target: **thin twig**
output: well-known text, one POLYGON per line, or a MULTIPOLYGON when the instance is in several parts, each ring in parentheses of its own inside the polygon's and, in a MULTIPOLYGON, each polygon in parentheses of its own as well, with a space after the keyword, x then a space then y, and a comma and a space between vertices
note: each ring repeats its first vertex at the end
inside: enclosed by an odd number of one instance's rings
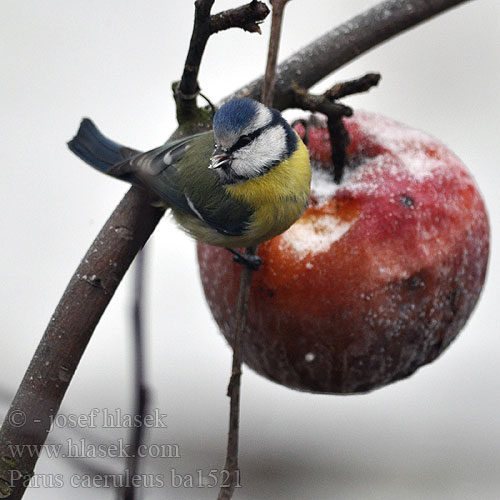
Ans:
POLYGON ((335 101, 336 99, 356 93, 364 92, 377 85, 381 78, 380 74, 370 73, 360 78, 335 84, 332 88, 328 90, 321 95, 314 95, 295 85, 293 87, 293 106, 305 110, 315 112, 319 112, 326 115, 331 147, 331 155, 333 167, 333 178, 336 183, 340 183, 347 160, 347 148, 350 142, 350 138, 343 121, 344 117, 352 116, 353 112, 351 108, 335 101))
POLYGON ((324 94, 320 95, 312 94, 297 86, 294 86, 292 91, 293 101, 293 107, 313 112, 319 112, 332 117, 352 116, 352 109, 349 107, 339 103, 330 101, 329 99, 326 99, 324 94))
MULTIPOLYGON (((345 64, 383 42, 449 9, 471 0, 385 0, 353 18, 329 31, 282 62, 277 69, 275 93, 272 106, 280 110, 292 107, 292 96, 291 91, 293 82, 306 90, 345 64)), ((264 75, 229 95, 225 100, 231 99, 237 96, 245 96, 259 99, 262 94, 264 75)))
POLYGON ((127 468, 129 473, 130 483, 125 486, 124 493, 124 500, 134 500, 136 491, 134 480, 138 473, 140 456, 139 449, 143 439, 144 429, 143 422, 147 412, 148 398, 148 392, 145 380, 144 367, 144 332, 143 317, 144 289, 145 249, 143 248, 137 255, 135 263, 135 277, 134 298, 132 311, 133 327, 134 378, 135 400, 135 416, 130 449, 127 462, 127 468))
POLYGON ((310 94, 305 90, 295 86, 293 90, 294 107, 315 112, 319 112, 327 116, 331 148, 331 155, 333 167, 332 175, 335 182, 340 183, 342 177, 347 156, 346 149, 350 140, 347 132, 343 123, 343 117, 352 115, 352 109, 339 103, 333 102, 326 98, 325 95, 318 95, 310 94))
POLYGON ((0 457, 11 457, 8 461, 0 459, 0 492, 10 491, 9 499, 16 500, 22 497, 27 486, 26 477, 32 473, 37 460, 36 454, 27 452, 15 457, 10 446, 16 444, 41 448, 46 439, 50 427, 85 349, 98 322, 135 255, 147 240, 165 211, 151 206, 153 199, 144 189, 132 187, 107 221, 75 272, 50 321, 16 394, 0 432, 0 457))
MULTIPOLYGON (((110 217, 72 278, 54 313, 15 396, 0 432, 0 494, 8 496, 9 500, 20 500, 28 484, 23 480, 32 474, 37 460, 35 453, 13 458, 11 444, 41 447, 46 439, 51 420, 57 412, 76 368, 95 328, 131 261, 153 231, 164 212, 151 206, 150 197, 140 188, 132 187, 110 217), (26 417, 26 424, 19 427, 13 425, 17 416, 26 417), (98 285, 105 282, 106 292, 98 285)), ((291 81, 307 89, 342 65, 387 39, 437 14, 468 0, 406 0, 387 0, 326 34, 282 63, 279 67, 274 106, 284 110, 290 100, 291 81)), ((262 77, 236 93, 256 98, 261 95, 262 77)))
POLYGON ((213 15, 211 15, 211 10, 215 0, 196 0, 195 5, 195 18, 191 40, 181 80, 175 92, 177 105, 177 116, 180 124, 200 118, 199 112, 196 102, 200 89, 198 82, 198 76, 202 58, 209 38, 214 33, 234 27, 250 32, 260 33, 259 25, 269 13, 267 6, 258 0, 254 0, 248 4, 213 15))
MULTIPOLYGON (((240 402, 240 385, 242 372, 241 367, 243 359, 243 334, 245 326, 253 272, 251 268, 247 266, 242 266, 236 316, 236 323, 234 331, 232 368, 230 380, 228 385, 227 394, 230 399, 230 412, 228 438, 225 468, 229 475, 224 476, 226 480, 222 485, 218 496, 218 500, 227 500, 231 499, 235 488, 240 485, 240 472, 238 466, 239 428, 240 402)), ((256 255, 256 248, 250 247, 245 250, 247 255, 256 255)))
POLYGON ((277 56, 278 56, 281 33, 282 20, 285 6, 289 0, 273 0, 272 3, 273 8, 272 13, 272 22, 270 39, 264 81, 262 88, 261 102, 267 106, 271 107, 273 102, 276 74, 277 56))
POLYGON ((269 14, 269 10, 266 4, 257 0, 253 0, 248 4, 218 13, 211 16, 211 32, 215 33, 235 27, 240 28, 251 33, 257 33, 261 34, 260 25, 269 14))
MULTIPOLYGON (((217 500, 231 500, 235 487, 240 484, 241 479, 238 460, 241 377, 243 357, 243 333, 246 320, 253 272, 250 267, 244 266, 241 275, 234 337, 232 371, 227 393, 230 399, 230 409, 228 439, 225 469, 228 473, 228 481, 221 486, 217 500)), ((271 105, 274 87, 276 66, 284 7, 288 0, 273 0, 273 8, 271 33, 263 94, 264 104, 271 105)), ((245 250, 247 255, 255 255, 258 247, 249 247, 245 250)))
POLYGON ((377 86, 381 78, 380 73, 368 73, 359 78, 347 81, 337 83, 330 89, 324 93, 325 98, 334 101, 347 96, 368 91, 372 86, 377 86))

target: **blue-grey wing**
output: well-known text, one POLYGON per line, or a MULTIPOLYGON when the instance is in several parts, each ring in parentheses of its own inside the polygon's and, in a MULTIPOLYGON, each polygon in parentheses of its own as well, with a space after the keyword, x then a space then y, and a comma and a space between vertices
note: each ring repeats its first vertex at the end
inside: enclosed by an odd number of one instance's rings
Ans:
POLYGON ((160 147, 145 153, 140 153, 110 140, 103 135, 91 120, 83 119, 76 135, 68 144, 69 148, 84 161, 101 172, 147 188, 157 194, 160 199, 177 211, 181 211, 200 220, 208 226, 223 234, 230 235, 240 235, 247 229, 253 210, 229 196, 228 192, 220 182, 217 173, 208 168, 214 145, 213 132, 206 132, 168 143, 160 147))
POLYGON ((136 155, 129 159, 113 166, 110 174, 117 177, 126 178, 153 191, 165 202, 174 209, 181 211, 199 219, 208 226, 225 235, 238 236, 244 233, 254 212, 251 208, 230 197, 222 185, 216 172, 208 168, 214 143, 212 132, 206 132, 175 141, 150 151, 136 155))
POLYGON ((185 187, 179 174, 179 169, 183 166, 182 161, 186 152, 200 136, 206 135, 208 133, 201 133, 171 142, 147 152, 137 154, 115 165, 110 169, 109 174, 119 178, 123 178, 152 190, 165 202, 172 207, 192 215, 196 216, 185 195, 185 187))

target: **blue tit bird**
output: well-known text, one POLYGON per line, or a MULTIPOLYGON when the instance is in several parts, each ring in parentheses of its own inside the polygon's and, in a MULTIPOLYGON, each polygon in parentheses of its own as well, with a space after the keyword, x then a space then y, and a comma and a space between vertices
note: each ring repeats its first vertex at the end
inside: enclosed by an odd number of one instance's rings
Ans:
POLYGON ((214 115, 213 130, 168 143, 145 153, 139 153, 105 138, 90 119, 83 119, 77 134, 68 144, 70 150, 91 166, 104 173, 147 188, 157 195, 166 208, 171 208, 175 219, 181 227, 197 240, 212 245, 224 247, 238 255, 234 248, 255 246, 283 232, 301 216, 308 203, 311 178, 311 171, 308 150, 300 138, 278 111, 249 98, 238 98, 225 103, 214 115))

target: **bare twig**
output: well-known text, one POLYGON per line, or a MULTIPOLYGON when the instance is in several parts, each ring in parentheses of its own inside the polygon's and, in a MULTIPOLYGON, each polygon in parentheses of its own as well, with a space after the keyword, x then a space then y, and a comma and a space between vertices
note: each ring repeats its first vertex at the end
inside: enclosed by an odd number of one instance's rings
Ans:
POLYGON ((339 103, 332 102, 324 97, 326 95, 316 95, 310 94, 305 90, 295 86, 293 90, 294 107, 315 112, 319 112, 327 116, 332 155, 333 173, 334 182, 339 183, 342 177, 345 163, 346 163, 346 149, 349 144, 350 139, 343 123, 343 116, 352 116, 352 109, 339 103))
POLYGON ((0 491, 10 492, 9 499, 20 499, 26 487, 26 479, 33 471, 37 458, 35 454, 25 453, 15 458, 10 445, 16 444, 41 448, 46 439, 52 419, 57 413, 63 397, 93 332, 99 320, 135 255, 145 243, 163 214, 163 210, 152 207, 152 197, 142 188, 132 187, 108 220, 78 267, 53 315, 15 396, 0 433, 0 443, 1 457, 12 457, 8 460, 0 461, 0 491))
MULTIPOLYGON (((246 320, 253 270, 245 265, 240 278, 240 285, 233 348, 233 354, 232 371, 227 393, 230 399, 230 412, 227 449, 225 469, 228 473, 228 484, 222 484, 218 496, 218 500, 228 500, 232 498, 235 487, 240 484, 240 471, 238 465, 238 454, 240 407, 240 390, 243 356, 243 332, 246 320)), ((288 0, 273 0, 273 8, 271 34, 269 45, 268 58, 264 82, 263 97, 263 103, 269 106, 272 102, 272 98, 274 91, 274 86, 276 66, 284 7, 288 0)), ((255 255, 258 247, 250 247, 246 249, 246 255, 255 255)))
POLYGON ((354 80, 338 83, 328 90, 322 95, 314 95, 295 85, 293 87, 293 106, 304 110, 308 110, 314 112, 319 112, 326 115, 330 139, 334 181, 340 184, 347 159, 347 148, 350 142, 350 138, 343 121, 343 117, 351 116, 353 112, 351 108, 340 103, 334 102, 338 98, 347 96, 351 94, 367 91, 373 86, 377 85, 380 80, 380 74, 371 73, 354 80))
POLYGON ((144 431, 143 422, 147 412, 148 400, 148 392, 145 380, 144 367, 144 338, 143 313, 144 289, 145 249, 143 248, 137 255, 135 263, 135 277, 134 298, 132 311, 133 327, 134 378, 135 400, 135 420, 136 424, 132 427, 132 437, 130 451, 127 462, 127 468, 131 479, 130 483, 125 486, 124 493, 124 500, 134 500, 136 491, 134 479, 138 473, 139 469, 139 458, 140 460, 139 448, 142 442, 144 431))
POLYGON ((285 6, 289 0, 273 0, 272 3, 273 8, 272 13, 272 23, 267 62, 266 66, 264 84, 263 82, 261 101, 264 104, 268 106, 272 106, 273 100, 276 75, 276 67, 280 41, 282 20, 285 6))
POLYGON ((372 86, 377 86, 381 78, 380 73, 368 73, 361 77, 360 78, 348 81, 336 83, 333 87, 324 93, 324 97, 332 101, 340 99, 347 96, 368 91, 372 86))
MULTIPOLYGON (((385 0, 357 16, 329 31, 285 60, 278 66, 273 107, 282 110, 292 106, 292 84, 294 83, 303 88, 308 89, 340 67, 381 43, 434 16, 471 0, 385 0)), ((256 99, 260 98, 264 79, 263 75, 226 98, 228 100, 236 96, 247 96, 256 99)))
POLYGON ((232 9, 227 10, 211 16, 211 32, 214 33, 231 28, 236 27, 252 33, 257 33, 261 34, 260 25, 262 23, 269 13, 268 7, 262 2, 254 0, 248 4, 232 9))
POLYGON ((342 104, 330 101, 329 99, 325 99, 325 95, 317 95, 309 93, 306 90, 294 85, 292 93, 293 107, 295 107, 313 112, 319 112, 332 117, 352 116, 352 112, 351 108, 342 104))
MULTIPOLYGON (((41 447, 45 441, 49 428, 50 419, 56 414, 73 375, 93 331, 130 263, 153 231, 163 212, 151 206, 149 195, 139 188, 132 187, 110 217, 72 278, 54 314, 16 394, 0 432, 0 493, 12 500, 20 500, 27 486, 22 479, 32 475, 37 458, 35 454, 13 458, 10 445, 14 444, 41 447), (26 417, 26 424, 19 427, 12 426, 17 416, 26 417)), ((292 80, 303 87, 308 88, 342 65, 385 40, 437 14, 468 0, 388 0, 331 31, 281 64, 278 76, 274 105, 282 110, 290 101, 292 80)), ((262 77, 238 92, 256 98, 261 94, 262 77)))
POLYGON ((260 32, 259 24, 263 21, 270 11, 264 3, 254 0, 248 4, 213 15, 211 15, 211 10, 215 0, 195 0, 195 18, 191 40, 181 80, 176 90, 177 113, 179 124, 201 118, 195 101, 200 89, 198 82, 198 75, 203 54, 209 38, 214 33, 234 27, 240 28, 250 32, 260 32))
MULTIPOLYGON (((228 385, 227 394, 230 399, 230 412, 228 438, 225 469, 228 472, 227 479, 222 485, 218 496, 218 500, 231 500, 235 487, 240 485, 240 474, 238 466, 239 422, 241 368, 243 357, 242 347, 243 335, 246 320, 253 270, 247 266, 242 266, 240 281, 240 285, 236 315, 236 323, 234 331, 233 348, 233 357, 230 381, 228 385)), ((246 249, 246 255, 256 255, 256 248, 250 247, 246 249)))

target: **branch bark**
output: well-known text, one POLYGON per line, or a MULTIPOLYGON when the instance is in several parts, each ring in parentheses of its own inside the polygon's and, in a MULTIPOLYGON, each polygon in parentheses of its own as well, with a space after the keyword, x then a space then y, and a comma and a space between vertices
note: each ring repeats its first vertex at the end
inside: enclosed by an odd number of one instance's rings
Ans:
POLYGON ((41 448, 46 439, 52 421, 58 410, 67 388, 95 328, 134 257, 147 240, 165 212, 151 205, 153 199, 144 189, 132 187, 111 215, 84 257, 70 281, 50 321, 11 405, 0 432, 0 494, 0 498, 19 499, 23 495, 27 480, 33 472, 37 457, 27 452, 15 458, 10 445, 29 445, 41 448))
POLYGON ((216 33, 234 27, 242 29, 251 33, 257 33, 261 34, 259 24, 266 18, 269 13, 268 7, 264 3, 254 0, 248 4, 213 15, 210 22, 211 26, 211 32, 216 33))
MULTIPOLYGON (((243 334, 245 326, 253 272, 251 268, 243 265, 241 274, 236 316, 236 323, 234 333, 233 355, 231 375, 227 390, 227 394, 230 399, 230 411, 228 437, 226 459, 224 470, 228 473, 227 479, 220 489, 218 497, 218 500, 230 500, 236 487, 240 485, 240 473, 238 465, 239 433, 240 398, 242 369, 241 369, 243 358, 242 354, 243 334)), ((246 249, 246 255, 256 255, 256 248, 250 247, 246 249)))
MULTIPOLYGON (((344 169, 347 159, 347 148, 350 142, 350 138, 342 118, 352 116, 353 110, 349 107, 334 101, 337 99, 356 93, 364 92, 377 85, 381 77, 380 74, 373 73, 369 73, 360 78, 335 84, 331 89, 329 89, 321 95, 312 94, 294 84, 292 89, 293 93, 293 107, 314 112, 319 112, 326 115, 329 134, 332 147, 332 152, 331 156, 333 165, 332 176, 336 183, 340 183, 343 175, 344 169)), ((307 135, 307 124, 305 134, 307 135)))
MULTIPOLYGON (((33 472, 37 457, 26 454, 14 460, 10 445, 28 445, 41 447, 45 441, 50 425, 50 420, 57 412, 64 395, 93 331, 135 255, 148 239, 164 212, 152 207, 150 196, 138 187, 132 187, 112 214, 87 253, 71 280, 44 334, 13 401, 0 432, 0 495, 11 500, 21 499, 27 486, 21 478, 29 478, 33 472), (20 416, 26 422, 17 428, 20 416)), ((295 81, 300 86, 308 88, 342 65, 389 38, 437 14, 469 0, 387 0, 331 31, 294 55, 279 66, 274 106, 284 109, 289 101, 291 83, 295 81)), ((262 77, 236 93, 259 98, 262 77)))
POLYGON ((196 98, 199 94, 198 75, 204 51, 209 38, 214 33, 234 27, 240 28, 249 32, 260 32, 259 24, 267 17, 269 10, 265 4, 257 0, 253 0, 248 4, 213 15, 211 15, 211 10, 215 0, 196 0, 195 5, 195 20, 189 48, 181 80, 175 91, 177 106, 177 115, 179 124, 200 119, 199 109, 196 104, 196 98))
MULTIPOLYGON (((340 67, 387 40, 449 9, 471 0, 386 0, 326 33, 282 62, 278 67, 275 90, 274 107, 281 110, 291 107, 293 98, 291 89, 294 83, 300 87, 308 89, 340 67)), ((259 100, 264 77, 262 76, 228 96, 225 101, 240 96, 247 96, 259 100)))
POLYGON ((272 106, 274 95, 276 75, 276 67, 281 35, 281 28, 285 5, 287 4, 289 0, 273 0, 272 21, 270 40, 264 80, 262 87, 262 91, 261 102, 267 106, 272 106))
MULTIPOLYGON (((228 473, 228 481, 221 486, 217 500, 231 500, 236 486, 240 484, 240 472, 238 464, 240 404, 241 381, 243 357, 243 333, 246 321, 253 271, 249 266, 244 266, 241 274, 234 337, 232 371, 227 393, 230 399, 230 409, 228 439, 225 468, 228 473)), ((268 56, 263 87, 263 102, 267 107, 271 104, 274 91, 276 67, 284 8, 288 0, 274 0, 273 4, 271 34, 269 44, 268 56)), ((258 247, 249 247, 245 250, 247 255, 256 255, 258 247)))
POLYGON ((334 101, 347 96, 368 91, 372 86, 377 86, 380 80, 381 76, 379 73, 369 73, 357 79, 337 83, 330 89, 325 92, 324 95, 328 100, 334 101))
POLYGON ((131 430, 131 452, 127 459, 127 471, 129 472, 130 482, 124 486, 123 497, 124 500, 135 500, 138 487, 134 482, 134 478, 138 475, 140 458, 141 458, 139 451, 143 438, 145 432, 144 421, 147 412, 149 401, 149 393, 145 378, 144 345, 144 326, 143 322, 144 294, 145 254, 144 248, 138 253, 135 263, 135 275, 134 298, 132 308, 133 340, 134 372, 134 419, 136 419, 136 423, 131 430))

